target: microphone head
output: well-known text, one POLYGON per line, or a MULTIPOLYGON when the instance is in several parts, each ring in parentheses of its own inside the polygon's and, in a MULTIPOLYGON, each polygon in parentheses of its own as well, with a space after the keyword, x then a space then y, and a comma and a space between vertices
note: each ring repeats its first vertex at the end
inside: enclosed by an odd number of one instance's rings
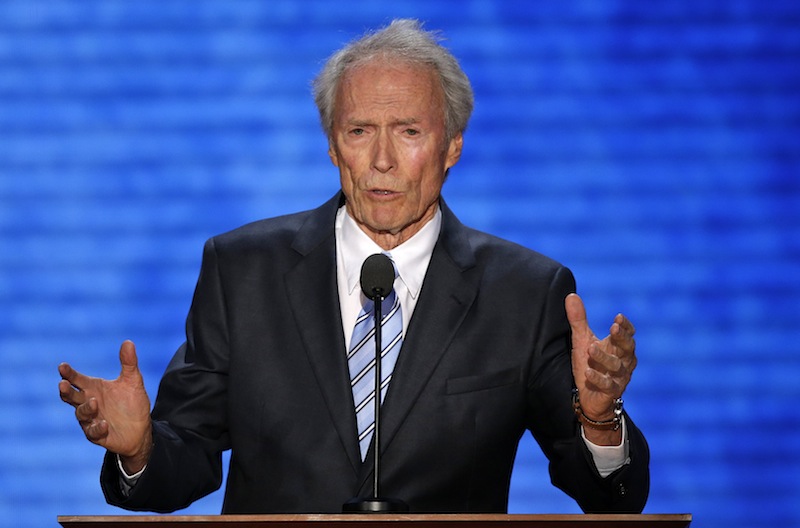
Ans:
POLYGON ((395 277, 395 271, 391 259, 384 254, 380 253, 369 256, 364 262, 361 269, 360 282, 363 293, 370 299, 374 301, 377 297, 386 298, 390 294, 393 289, 393 284, 395 277))

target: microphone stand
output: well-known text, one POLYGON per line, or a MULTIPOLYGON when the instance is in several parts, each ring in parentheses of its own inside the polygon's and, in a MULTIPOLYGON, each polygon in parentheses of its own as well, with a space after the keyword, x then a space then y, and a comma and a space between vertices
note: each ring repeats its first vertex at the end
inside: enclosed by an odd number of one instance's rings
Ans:
POLYGON ((399 499, 379 498, 380 474, 380 426, 381 404, 381 394, 382 332, 382 303, 384 299, 381 289, 376 288, 371 292, 373 293, 375 324, 375 383, 373 449, 374 460, 373 483, 373 498, 365 499, 357 498, 351 499, 343 505, 343 513, 401 513, 408 512, 408 505, 399 499))
POLYGON ((379 453, 380 449, 380 420, 382 397, 381 391, 382 369, 382 310, 383 296, 378 294, 377 290, 373 290, 376 294, 374 303, 375 305, 374 313, 375 321, 375 356, 376 354, 375 372, 374 424, 373 439, 374 470, 373 475, 373 497, 376 498, 380 496, 379 491, 380 457, 379 453))

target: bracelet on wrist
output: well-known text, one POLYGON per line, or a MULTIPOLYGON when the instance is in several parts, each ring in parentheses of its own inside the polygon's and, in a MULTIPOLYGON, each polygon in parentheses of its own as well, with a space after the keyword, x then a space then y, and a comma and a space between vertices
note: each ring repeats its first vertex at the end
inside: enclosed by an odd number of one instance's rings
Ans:
POLYGON ((578 389, 573 389, 572 394, 572 404, 573 410, 579 421, 582 425, 591 429, 600 430, 605 430, 618 431, 621 425, 623 402, 622 398, 615 398, 613 402, 615 407, 613 409, 614 415, 611 419, 603 421, 598 421, 590 419, 583 411, 580 402, 578 389))

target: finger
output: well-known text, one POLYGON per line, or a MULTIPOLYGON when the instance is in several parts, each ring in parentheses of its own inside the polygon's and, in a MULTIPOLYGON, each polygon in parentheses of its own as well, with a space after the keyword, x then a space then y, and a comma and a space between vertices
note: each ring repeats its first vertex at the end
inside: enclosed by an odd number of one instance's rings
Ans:
POLYGON ((108 423, 104 420, 98 420, 82 426, 87 439, 95 443, 99 443, 108 436, 109 430, 108 423))
POLYGON ((67 363, 62 363, 58 366, 59 374, 61 375, 62 379, 67 381, 74 387, 79 389, 83 388, 86 384, 88 377, 75 370, 67 363))
POLYGON ((636 331, 634 326, 630 320, 627 317, 620 313, 615 318, 614 322, 629 335, 632 336, 634 335, 636 331))
POLYGON ((589 346, 589 366, 601 372, 616 375, 620 374, 623 369, 623 360, 615 354, 607 352, 596 343, 589 346))
POLYGON ((58 384, 59 392, 61 400, 73 406, 74 407, 85 402, 85 394, 77 390, 71 385, 69 381, 61 379, 58 384))
POLYGON ((108 436, 109 430, 109 426, 106 420, 102 419, 99 414, 99 404, 95 398, 90 398, 83 404, 76 407, 75 414, 79 424, 83 431, 87 439, 94 443, 99 443, 108 436))
POLYGON ((622 342, 626 339, 632 339, 635 333, 635 329, 631 322, 621 314, 618 314, 615 319, 610 328, 609 335, 616 340, 622 342))
POLYGON ((586 383, 588 388, 594 391, 606 394, 612 397, 612 399, 620 394, 619 387, 614 377, 600 372, 592 368, 588 368, 586 371, 586 383))
POLYGON ((609 352, 621 357, 631 356, 635 352, 636 343, 633 337, 633 331, 632 327, 624 324, 621 325, 616 322, 612 324, 607 341, 610 346, 609 352))
POLYGON ((599 362, 606 367, 615 375, 630 376, 637 363, 635 351, 635 341, 631 338, 624 342, 619 344, 615 344, 610 337, 594 344, 603 354, 596 353, 593 355, 593 350, 589 350, 590 358, 599 362))
POLYGON ((581 338, 590 337, 592 333, 588 325, 585 307, 580 297, 574 293, 570 293, 565 299, 565 306, 567 318, 571 328, 574 337, 581 338))
POLYGON ((604 373, 590 367, 585 371, 586 383, 586 387, 592 391, 604 394, 611 400, 621 397, 630 381, 630 376, 620 376, 604 373))
POLYGON ((607 341, 608 345, 610 345, 609 350, 610 352, 620 356, 626 355, 630 355, 635 349, 636 342, 632 336, 622 333, 620 333, 612 327, 610 334, 607 341))
POLYGON ((98 416, 98 404, 96 398, 90 398, 84 403, 77 406, 75 410, 75 414, 78 421, 82 424, 86 423, 87 424, 93 422, 98 416))

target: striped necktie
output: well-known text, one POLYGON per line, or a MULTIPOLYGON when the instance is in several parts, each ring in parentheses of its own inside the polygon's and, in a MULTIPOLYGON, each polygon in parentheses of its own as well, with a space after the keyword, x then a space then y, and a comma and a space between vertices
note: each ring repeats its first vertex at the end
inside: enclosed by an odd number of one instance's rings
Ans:
MULTIPOLYGON (((367 300, 361 311, 354 327, 348 357, 348 363, 357 421, 359 443, 362 460, 365 458, 372 438, 374 429, 375 367, 375 348, 374 301, 367 300)), ((387 298, 382 301, 381 308, 381 342, 381 403, 383 402, 402 343, 402 310, 394 289, 387 298)))

